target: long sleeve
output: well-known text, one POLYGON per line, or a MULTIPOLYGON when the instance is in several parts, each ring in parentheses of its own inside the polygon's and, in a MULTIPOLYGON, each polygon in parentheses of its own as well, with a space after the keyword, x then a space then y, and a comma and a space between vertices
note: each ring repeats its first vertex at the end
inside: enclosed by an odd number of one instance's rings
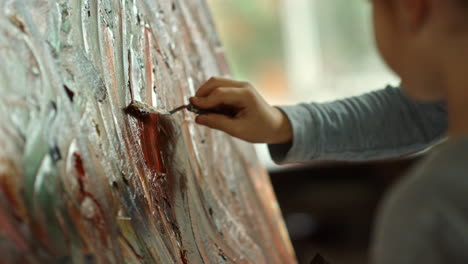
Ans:
POLYGON ((447 115, 445 103, 416 103, 405 96, 399 88, 389 86, 384 89, 359 96, 323 104, 315 103, 279 107, 287 116, 292 124, 293 132, 293 140, 291 144, 269 145, 270 153, 275 162, 280 163, 302 162, 316 160, 345 160, 356 161, 396 157, 423 150, 438 141, 444 138, 447 127, 447 115))

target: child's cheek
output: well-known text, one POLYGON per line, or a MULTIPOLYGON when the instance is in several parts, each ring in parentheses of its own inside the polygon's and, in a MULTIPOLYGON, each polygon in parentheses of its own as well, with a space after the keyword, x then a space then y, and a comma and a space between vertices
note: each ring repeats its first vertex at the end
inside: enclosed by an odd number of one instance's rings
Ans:
POLYGON ((377 48, 378 51, 384 61, 392 70, 398 74, 398 70, 397 63, 398 52, 397 41, 394 41, 399 38, 396 35, 395 31, 392 27, 392 23, 391 16, 388 12, 388 7, 384 6, 380 3, 375 3, 373 7, 373 18, 374 36, 377 48))

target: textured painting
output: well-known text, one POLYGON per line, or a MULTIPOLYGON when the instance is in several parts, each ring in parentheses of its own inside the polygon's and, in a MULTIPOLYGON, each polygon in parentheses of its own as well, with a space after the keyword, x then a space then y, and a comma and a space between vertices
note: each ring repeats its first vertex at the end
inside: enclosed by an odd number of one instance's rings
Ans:
POLYGON ((268 176, 258 161, 251 145, 236 140, 221 133, 198 126, 194 122, 194 114, 185 111, 169 116, 152 115, 137 117, 126 114, 124 108, 134 99, 165 110, 185 104, 198 86, 211 76, 222 76, 228 74, 226 62, 204 0, 62 0, 1 0, 0 18, 0 263, 295 263, 295 259, 268 176))

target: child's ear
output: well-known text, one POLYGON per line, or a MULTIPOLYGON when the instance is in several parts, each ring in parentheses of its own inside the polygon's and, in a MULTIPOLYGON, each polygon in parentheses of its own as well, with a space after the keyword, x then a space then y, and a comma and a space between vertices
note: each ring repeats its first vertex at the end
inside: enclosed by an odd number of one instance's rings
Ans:
MULTIPOLYGON (((429 14, 430 10, 430 5, 432 0, 399 0, 402 2, 406 21, 410 27, 410 30, 414 32, 420 30, 425 23, 429 14)), ((441 0, 444 1, 446 0, 441 0)))

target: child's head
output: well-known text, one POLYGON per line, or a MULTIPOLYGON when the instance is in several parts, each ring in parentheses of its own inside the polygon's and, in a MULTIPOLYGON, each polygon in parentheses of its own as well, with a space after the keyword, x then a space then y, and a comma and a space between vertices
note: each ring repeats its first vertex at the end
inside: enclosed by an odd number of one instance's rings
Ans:
MULTIPOLYGON (((417 99, 428 100, 439 99, 445 97, 449 84, 449 76, 455 67, 468 66, 468 59, 465 55, 468 50, 468 0, 372 0, 373 4, 374 23, 377 46, 387 64, 401 77, 405 91, 411 96, 417 99)), ((468 68, 464 68, 468 73, 468 68)))

